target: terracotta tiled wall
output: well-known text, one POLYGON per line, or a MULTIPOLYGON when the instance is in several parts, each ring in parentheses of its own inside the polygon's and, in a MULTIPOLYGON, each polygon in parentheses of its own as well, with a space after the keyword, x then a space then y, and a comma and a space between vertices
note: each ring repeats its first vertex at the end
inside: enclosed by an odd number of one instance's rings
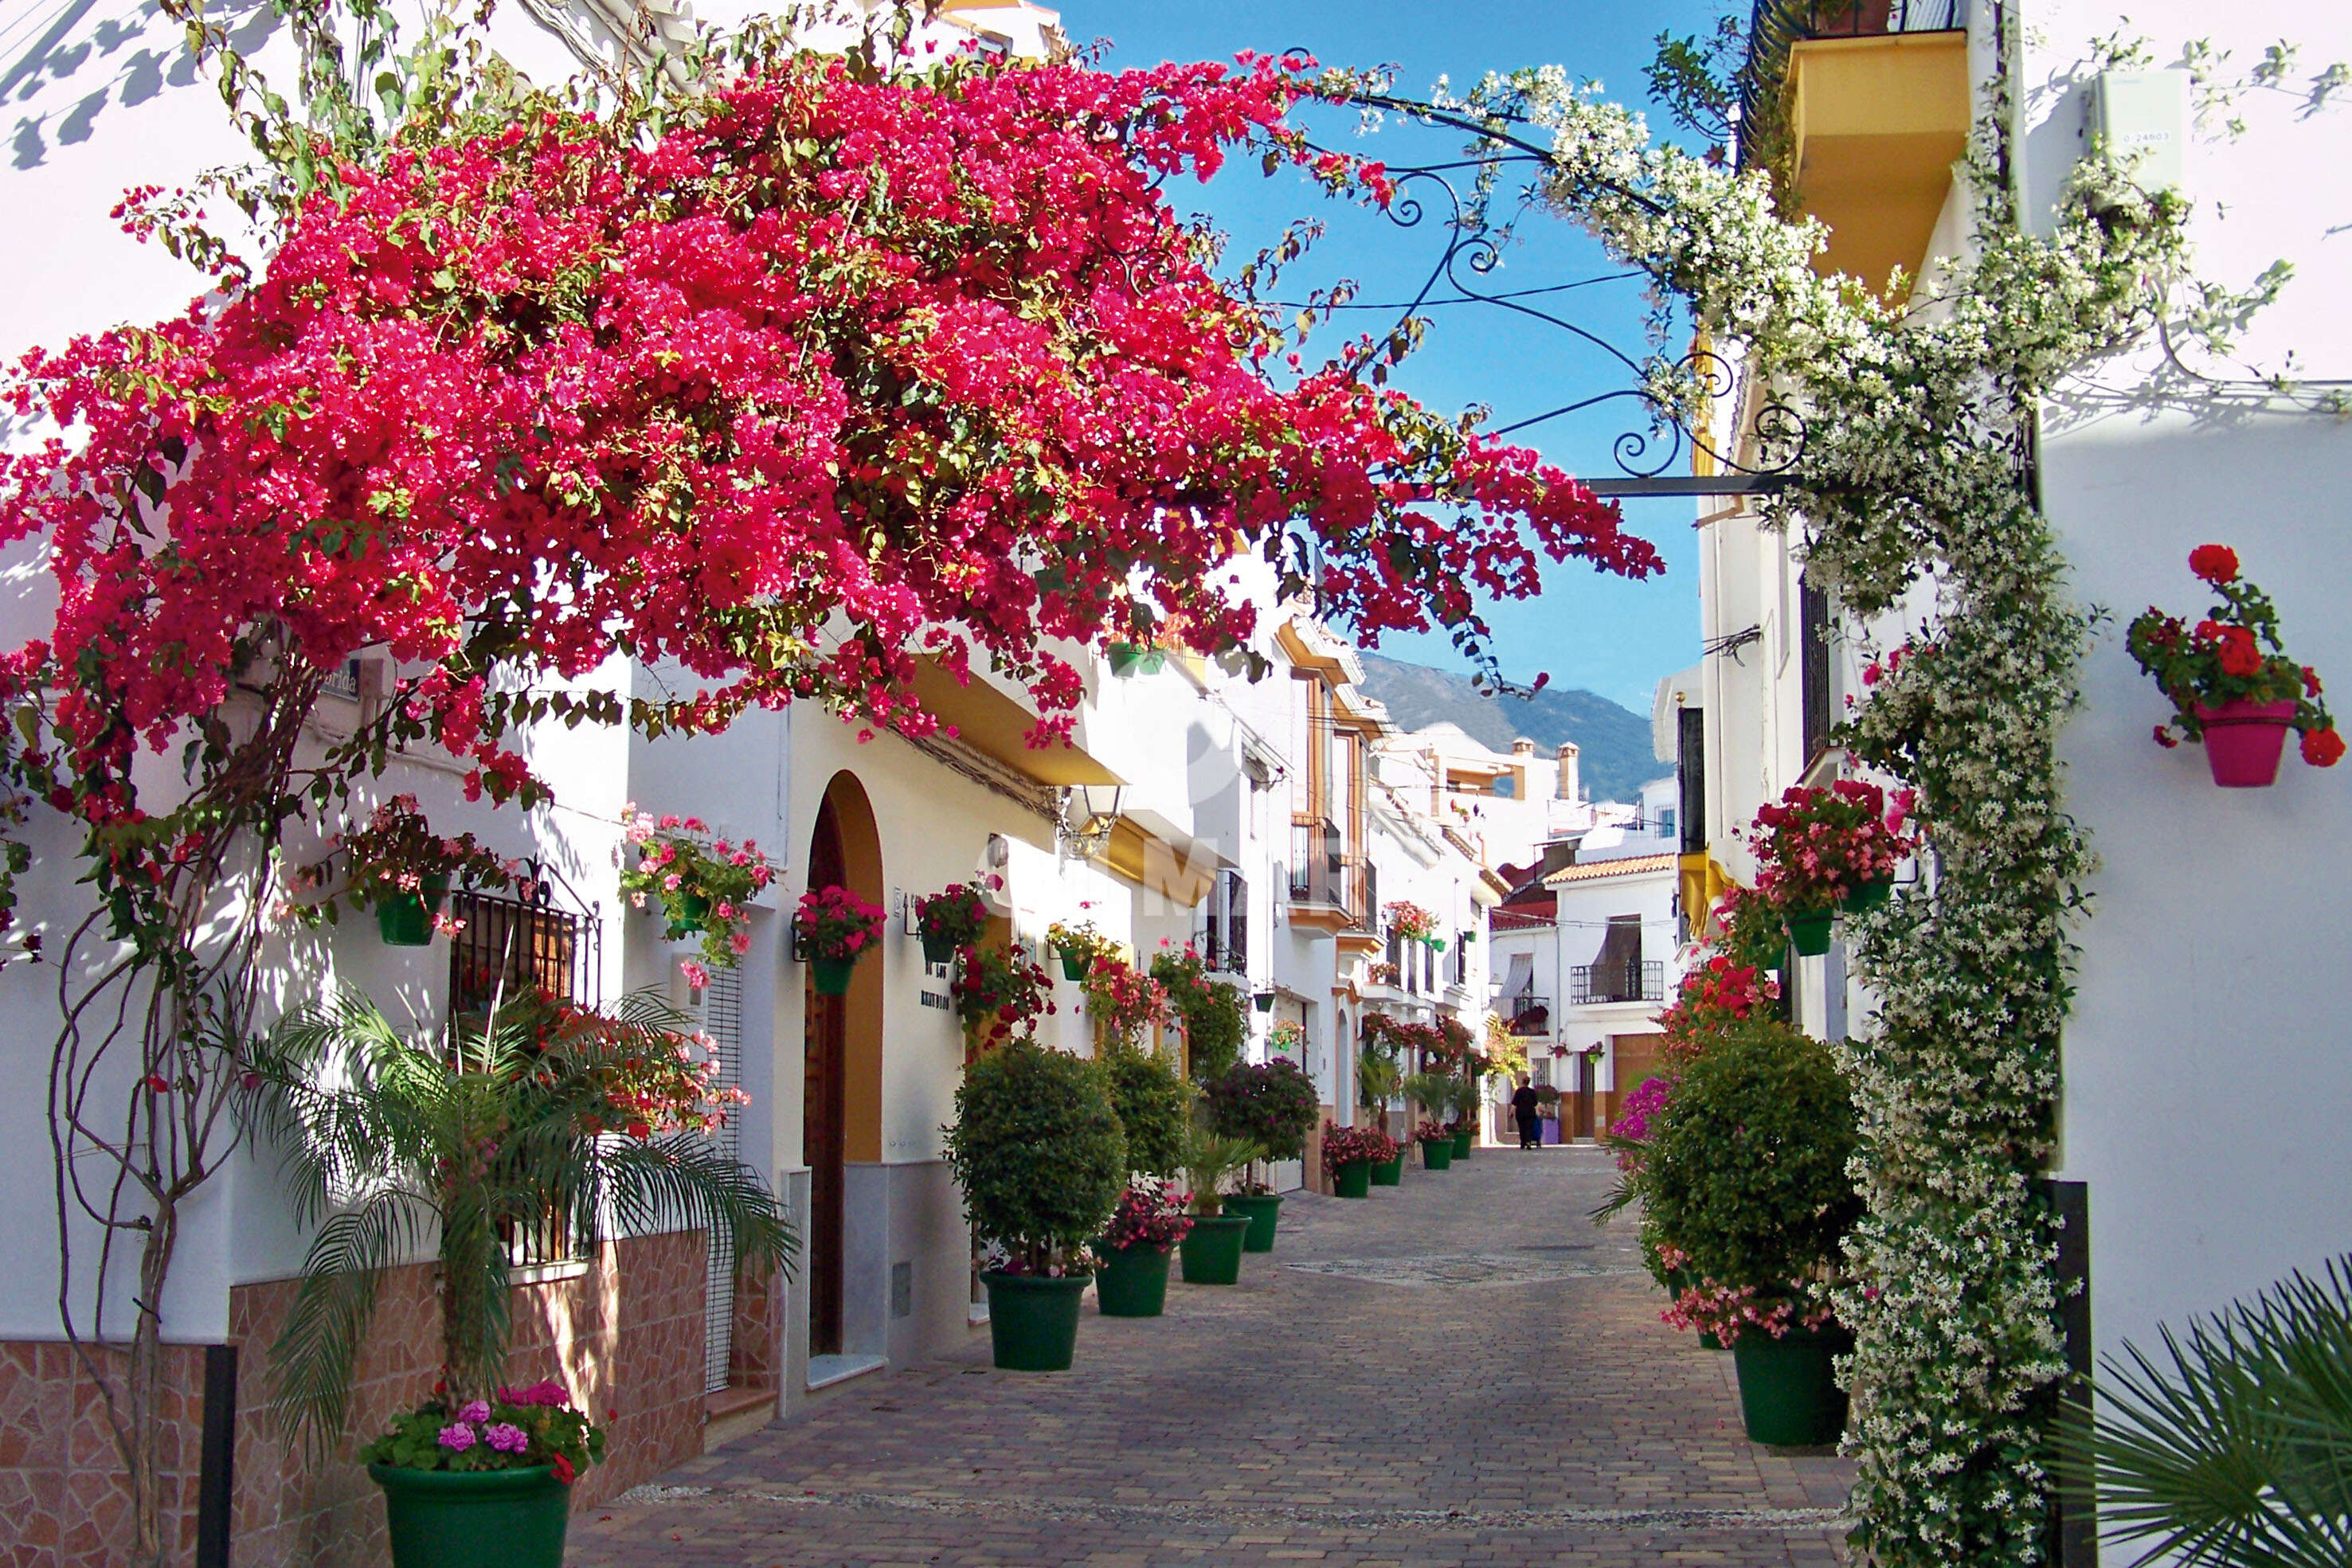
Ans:
MULTIPOLYGON (((0 1564, 7 1568, 106 1568, 128 1558, 130 1497, 96 1385, 86 1376, 70 1347, 57 1343, 0 1342, 0 1564)), ((167 1353, 159 1414, 166 1424, 163 1452, 165 1507, 182 1524, 181 1557, 192 1559, 203 1377, 203 1351, 173 1346, 167 1353)))
MULTIPOLYGON (((603 1420, 610 1411, 608 1460, 582 1476, 573 1506, 590 1506, 699 1453, 703 1418, 704 1236, 698 1230, 610 1243, 580 1276, 516 1288, 512 1380, 560 1377, 603 1420)), ((88 1384, 75 1381, 64 1345, 0 1343, 0 1568, 94 1568, 123 1560, 127 1500, 88 1384)), ((282 1441, 267 1415, 268 1345, 294 1293, 292 1281, 236 1288, 230 1294, 231 1337, 240 1349, 233 1561, 240 1568, 373 1568, 385 1562, 378 1491, 350 1458, 350 1446, 319 1462, 282 1441)), ((438 1318, 430 1264, 398 1270, 385 1281, 354 1398, 352 1433, 370 1437, 397 1411, 422 1401, 438 1373, 438 1318)), ((201 1416, 202 1350, 186 1349, 173 1357, 175 1423, 166 1436, 167 1456, 181 1466, 181 1563, 193 1562, 194 1477, 201 1416)))

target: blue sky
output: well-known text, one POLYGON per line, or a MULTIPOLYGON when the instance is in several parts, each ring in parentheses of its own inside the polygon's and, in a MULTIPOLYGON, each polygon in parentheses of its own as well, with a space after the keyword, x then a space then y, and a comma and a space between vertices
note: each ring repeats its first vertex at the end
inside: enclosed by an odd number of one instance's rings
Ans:
MULTIPOLYGON (((1693 33, 1711 26, 1723 0, 1493 0, 1468 5, 1324 0, 1059 0, 1065 27, 1074 40, 1109 39, 1113 68, 1304 47, 1327 64, 1399 67, 1398 91, 1423 97, 1442 75, 1463 89, 1486 71, 1556 63, 1579 78, 1598 78, 1610 97, 1648 108, 1643 72, 1660 30, 1693 33)), ((1665 575, 1638 585, 1576 565, 1550 567, 1539 599, 1489 608, 1507 674, 1522 681, 1547 671, 1556 685, 1588 688, 1646 714, 1654 681, 1696 661, 1697 642, 1696 508, 1688 499, 1626 503, 1628 525, 1658 546, 1669 565, 1665 575)), ((1631 383, 1623 365, 1559 328, 1486 304, 1433 309, 1430 338, 1402 369, 1396 384, 1445 412, 1486 403, 1497 427, 1631 383)), ((1445 248, 1433 221, 1408 231, 1381 216, 1334 204, 1288 170, 1267 180, 1254 162, 1232 166, 1206 185, 1186 183, 1169 191, 1179 209, 1206 214, 1229 235, 1228 259, 1238 263, 1277 239, 1292 217, 1316 216, 1329 228, 1307 260, 1285 276, 1282 297, 1344 277, 1359 282, 1366 302, 1410 299, 1445 248)), ((1552 289, 1529 299, 1639 359, 1645 350, 1643 298, 1634 284, 1614 280, 1598 248, 1577 228, 1535 213, 1484 289, 1552 289)), ((1572 473, 1614 474, 1612 444, 1622 431, 1647 429, 1629 401, 1618 400, 1582 415, 1541 423, 1518 435, 1572 473)), ((1459 137, 1392 124, 1359 138, 1352 117, 1326 112, 1315 123, 1325 141, 1399 164, 1444 161, 1459 152, 1459 137)), ((1467 669, 1443 635, 1385 640, 1383 652, 1417 662, 1467 669)), ((1348 329, 1385 329, 1394 316, 1365 311, 1342 320, 1348 329)))

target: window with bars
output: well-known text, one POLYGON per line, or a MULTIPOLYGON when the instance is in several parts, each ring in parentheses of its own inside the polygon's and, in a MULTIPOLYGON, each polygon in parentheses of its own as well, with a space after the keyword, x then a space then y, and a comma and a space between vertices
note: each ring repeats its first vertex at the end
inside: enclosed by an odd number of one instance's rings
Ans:
POLYGON ((1245 879, 1238 870, 1220 870, 1208 896, 1208 921, 1204 943, 1205 956, 1211 967, 1240 974, 1248 971, 1248 890, 1245 879))
POLYGON ((1830 614, 1828 594, 1808 583, 1801 583, 1800 650, 1804 753, 1809 763, 1826 747, 1834 718, 1831 685, 1830 614))
MULTIPOLYGON (((542 992, 558 1000, 580 1003, 596 1000, 600 980, 599 929, 593 923, 546 903, 467 890, 452 894, 448 912, 460 925, 452 939, 448 1014, 452 1029, 482 1023, 493 1007, 531 991, 542 992)), ((509 1226, 505 1237, 510 1266, 524 1267, 570 1261, 575 1253, 562 1215, 551 1211, 531 1223, 509 1226)))

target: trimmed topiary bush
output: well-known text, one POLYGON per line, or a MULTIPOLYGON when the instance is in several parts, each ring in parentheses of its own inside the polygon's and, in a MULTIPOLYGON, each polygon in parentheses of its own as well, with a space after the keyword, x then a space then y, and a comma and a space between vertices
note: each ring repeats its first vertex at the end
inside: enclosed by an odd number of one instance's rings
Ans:
POLYGON ((1127 1186, 1129 1152, 1103 1070, 1098 1064, 1020 1039, 973 1061, 956 1096, 957 1122, 947 1130, 947 1157, 964 1193, 968 1213, 982 1239, 1004 1249, 1011 1271, 1047 1275, 1066 1271, 1084 1246, 1101 1232, 1127 1186))
POLYGON ((1194 1092, 1167 1057, 1158 1053, 1113 1048, 1106 1053, 1101 1066, 1125 1136, 1130 1171, 1165 1177, 1175 1175, 1182 1166, 1186 1135, 1194 1092))
POLYGON ((1639 1190, 1645 1205, 1645 1228, 1688 1258, 1687 1272, 1731 1287, 1774 1292, 1833 1275, 1843 1265, 1841 1243, 1864 1209, 1847 1166, 1858 1141, 1850 1089, 1826 1045, 1769 1019, 1752 1019, 1727 1033, 1685 1069, 1671 1098, 1650 1124, 1639 1190))
POLYGON ((1319 1094, 1311 1078, 1296 1063, 1278 1058, 1264 1064, 1235 1063, 1206 1085, 1203 1092, 1208 1125, 1219 1136, 1247 1141, 1258 1146, 1269 1161, 1301 1157, 1307 1133, 1317 1125, 1322 1114, 1319 1094))

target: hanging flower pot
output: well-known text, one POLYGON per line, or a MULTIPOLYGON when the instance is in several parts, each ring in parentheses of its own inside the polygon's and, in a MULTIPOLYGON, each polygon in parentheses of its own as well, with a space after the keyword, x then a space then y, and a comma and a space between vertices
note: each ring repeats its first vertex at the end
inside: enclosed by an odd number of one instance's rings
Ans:
POLYGON ((969 883, 957 883, 936 894, 919 896, 914 901, 915 922, 927 965, 944 965, 951 963, 960 948, 976 946, 986 933, 987 911, 980 889, 969 883))
POLYGON ((953 962, 959 946, 951 935, 926 931, 921 937, 921 947, 927 965, 943 966, 953 962))
POLYGON ((2200 703, 2196 706, 2212 782, 2223 788, 2261 788, 2273 785, 2283 755, 2285 738, 2298 708, 2294 700, 2263 703, 2240 699, 2210 708, 2200 703))
POLYGON ((666 933, 668 939, 675 940, 699 934, 706 929, 711 908, 711 902, 707 896, 697 894, 685 894, 680 896, 677 912, 669 919, 666 933))
POLYGON ((1276 993, 1269 991, 1254 994, 1253 1004, 1256 1011, 1262 1014, 1270 1014, 1273 1010, 1276 999, 1276 993))
POLYGON ((1111 672, 1116 676, 1155 674, 1163 669, 1165 655, 1163 650, 1126 643, 1113 643, 1108 645, 1107 653, 1111 672))
POLYGON ((796 952, 808 960, 816 994, 834 998, 847 994, 856 961, 877 944, 885 919, 882 910, 839 885, 814 888, 803 894, 792 921, 796 952))
POLYGON ((2287 656, 2281 641, 2275 606, 2267 594, 2241 577, 2239 557, 2226 546, 2206 543, 2189 554, 2189 570, 2211 588, 2215 603, 2195 622, 2152 607, 2133 621, 2126 632, 2126 650, 2175 706, 2171 719, 2154 727, 2154 740, 2168 749, 2186 738, 2204 742, 2213 783, 2223 788, 2263 788, 2274 782, 2287 728, 2302 732, 2302 755, 2312 766, 2331 767, 2345 756, 2346 746, 2328 712, 2316 672, 2287 656))
POLYGON ((1076 982, 1084 980, 1087 970, 1087 956, 1083 951, 1070 950, 1060 950, 1057 955, 1064 977, 1068 981, 1076 982))
POLYGON ((416 947, 429 946, 434 933, 433 920, 441 909, 450 885, 446 876, 434 875, 422 878, 416 893, 394 893, 381 896, 375 905, 381 938, 386 946, 416 947))
POLYGON ((1446 949, 1447 943, 1445 938, 1433 936, 1425 939, 1426 944, 1433 951, 1442 953, 1446 949))
POLYGON ((1864 883, 1845 896, 1841 904, 1842 909, 1848 914, 1860 914, 1885 904, 1890 900, 1893 883, 1889 879, 1864 883))
POLYGON ((1834 911, 1820 911, 1789 915, 1786 922, 1793 947, 1798 955, 1811 956, 1823 956, 1829 951, 1834 911))

